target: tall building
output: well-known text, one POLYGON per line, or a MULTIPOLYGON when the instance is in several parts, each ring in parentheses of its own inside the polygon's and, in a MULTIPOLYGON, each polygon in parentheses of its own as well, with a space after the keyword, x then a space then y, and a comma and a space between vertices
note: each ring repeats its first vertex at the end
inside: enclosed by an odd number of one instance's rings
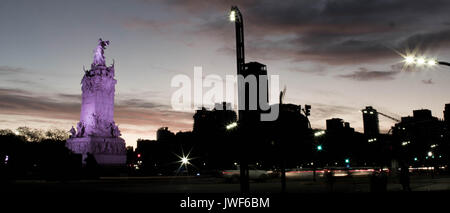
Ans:
POLYGON ((444 143, 444 122, 433 116, 431 110, 425 109, 413 110, 413 116, 402 117, 400 122, 395 125, 392 129, 393 137, 397 140, 398 146, 407 151, 408 158, 418 157, 420 159, 425 158, 427 153, 430 152, 437 157, 446 151, 444 143))
POLYGON ((338 118, 334 118, 326 120, 326 128, 327 132, 337 132, 341 131, 344 127, 344 124, 342 119, 338 118))
POLYGON ((242 75, 244 78, 244 85, 239 85, 239 94, 240 98, 239 101, 244 101, 244 104, 240 103, 239 114, 239 120, 243 123, 250 123, 254 124, 259 122, 260 120, 261 109, 259 104, 260 102, 260 93, 264 91, 260 91, 260 78, 264 77, 266 82, 266 90, 264 94, 268 103, 268 90, 267 69, 266 65, 256 62, 249 62, 244 65, 244 69, 242 75), (252 78, 253 75, 256 78, 252 78))
POLYGON ((338 118, 334 118, 326 120, 326 127, 327 133, 336 133, 340 134, 343 133, 354 132, 354 128, 351 128, 349 123, 348 122, 344 122, 342 119, 338 118))
POLYGON ((445 126, 448 132, 450 129, 450 104, 445 104, 444 117, 445 126))
POLYGON ((193 117, 194 121, 193 132, 203 134, 212 134, 224 131, 226 130, 226 126, 231 123, 236 122, 237 118, 235 111, 231 110, 231 104, 224 102, 220 104, 216 104, 215 108, 211 110, 204 108, 197 110, 193 117), (218 106, 222 105, 222 107, 218 106))
POLYGON ((413 117, 417 120, 428 120, 433 119, 432 113, 431 110, 425 109, 421 109, 419 110, 413 110, 413 117))
POLYGON ((379 125, 378 114, 377 110, 372 108, 372 106, 366 106, 366 108, 362 110, 363 116, 364 135, 371 137, 375 137, 379 135, 379 125))
POLYGON ((175 134, 168 129, 168 127, 162 127, 157 130, 157 134, 156 135, 157 141, 170 141, 174 139, 175 134))

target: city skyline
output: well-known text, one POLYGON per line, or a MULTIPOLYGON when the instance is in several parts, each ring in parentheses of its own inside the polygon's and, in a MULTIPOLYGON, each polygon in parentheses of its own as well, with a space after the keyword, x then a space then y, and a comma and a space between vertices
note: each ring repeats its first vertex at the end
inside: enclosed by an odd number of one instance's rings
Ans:
MULTIPOLYGON (((412 115, 412 110, 424 108, 432 110, 435 117, 443 118, 444 105, 450 102, 445 91, 449 91, 450 72, 447 68, 421 69, 408 68, 402 72, 403 60, 395 51, 406 52, 417 47, 423 53, 443 60, 450 59, 449 37, 450 27, 446 11, 450 6, 450 2, 436 1, 432 4, 420 1, 315 1, 272 3, 257 3, 253 1, 219 1, 209 4, 199 1, 98 1, 94 2, 82 1, 70 2, 44 1, 40 2, 20 1, 5 1, 0 7, 0 26, 2 30, 0 41, 3 50, 0 54, 0 110, 0 129, 14 129, 21 126, 44 129, 54 127, 69 130, 79 118, 81 99, 80 80, 83 74, 83 66, 88 67, 92 61, 93 51, 97 39, 101 37, 111 41, 111 45, 106 51, 106 64, 115 62, 117 79, 115 116, 128 145, 135 145, 137 138, 154 139, 158 128, 167 126, 172 132, 192 130, 194 112, 172 111, 169 98, 176 88, 170 88, 170 79, 177 74, 192 76, 194 66, 203 66, 204 75, 213 74, 223 76, 236 73, 236 64, 234 56, 234 28, 227 18, 230 5, 237 4, 245 17, 246 53, 247 61, 257 61, 267 65, 269 74, 280 75, 280 87, 287 86, 286 103, 313 105, 310 118, 313 128, 325 128, 325 119, 342 118, 358 131, 363 132, 362 107, 373 106, 377 111, 398 117, 412 115)), ((395 123, 380 116, 380 131, 385 132, 395 123)))

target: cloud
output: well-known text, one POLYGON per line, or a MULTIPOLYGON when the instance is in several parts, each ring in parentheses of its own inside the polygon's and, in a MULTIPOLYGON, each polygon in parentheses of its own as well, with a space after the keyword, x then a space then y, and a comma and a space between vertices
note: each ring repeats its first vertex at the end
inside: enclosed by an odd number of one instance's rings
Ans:
POLYGON ((402 42, 400 46, 419 48, 422 50, 441 47, 450 44, 450 29, 444 29, 446 30, 442 30, 424 33, 418 33, 410 36, 402 42))
POLYGON ((197 1, 172 0, 163 2, 181 13, 178 15, 189 19, 195 13, 195 19, 204 20, 192 28, 191 34, 197 36, 208 35, 209 39, 213 38, 222 40, 223 46, 218 51, 229 54, 234 54, 229 49, 233 45, 234 33, 226 17, 231 5, 238 5, 244 17, 245 22, 246 52, 249 57, 267 60, 275 60, 284 59, 293 62, 313 61, 333 65, 342 65, 371 62, 398 57, 392 49, 402 49, 407 45, 414 46, 421 43, 447 43, 449 37, 447 32, 448 28, 444 21, 436 21, 450 19, 450 2, 442 0, 427 1, 413 0, 333 0, 301 1, 287 0, 279 2, 269 0, 253 1, 197 1), (431 31, 435 33, 423 33, 431 31))
POLYGON ((420 81, 424 84, 426 84, 431 85, 429 84, 433 84, 435 83, 431 80, 433 79, 429 79, 428 80, 424 80, 420 81))
POLYGON ((181 22, 182 21, 177 22, 176 20, 161 20, 145 19, 137 17, 132 17, 134 18, 129 18, 123 21, 123 26, 128 29, 138 30, 145 29, 149 29, 154 30, 160 33, 169 28, 175 24, 180 24, 181 22))
POLYGON ((11 73, 17 73, 22 72, 26 69, 19 67, 4 66, 0 66, 0 74, 11 73))
POLYGON ((324 120, 332 118, 338 116, 347 116, 359 111, 359 109, 358 108, 341 105, 326 104, 320 103, 312 103, 311 117, 311 121, 316 122, 322 122, 323 120, 323 124, 326 124, 324 120))
POLYGON ((163 104, 152 102, 146 100, 135 98, 130 98, 132 99, 119 100, 117 101, 119 106, 125 106, 129 108, 148 108, 146 109, 161 108, 167 109, 170 107, 168 106, 163 104))
MULTIPOLYGON (((42 96, 26 90, 0 88, 0 114, 12 116, 28 117, 28 121, 39 119, 51 119, 66 120, 75 124, 79 119, 81 103, 81 99, 79 95, 67 94, 57 94, 42 96)), ((132 126, 143 128, 147 128, 149 133, 154 132, 160 127, 167 126, 175 130, 188 130, 192 129, 193 113, 172 111, 170 107, 162 104, 140 99, 123 99, 115 103, 115 122, 121 125, 132 126)), ((126 130, 121 132, 127 134, 126 130)))
POLYGON ((396 71, 370 71, 365 68, 359 68, 359 70, 349 74, 345 74, 339 75, 336 77, 351 79, 351 80, 362 81, 384 80, 393 80, 395 76, 400 72, 396 71))
POLYGON ((81 95, 73 94, 68 94, 61 93, 57 94, 57 97, 61 99, 62 100, 74 102, 81 103, 81 95))

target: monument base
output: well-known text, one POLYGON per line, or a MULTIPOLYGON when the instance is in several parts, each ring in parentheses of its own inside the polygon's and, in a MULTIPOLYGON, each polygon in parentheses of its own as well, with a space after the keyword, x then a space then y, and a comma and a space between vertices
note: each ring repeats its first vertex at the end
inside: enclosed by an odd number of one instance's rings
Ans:
POLYGON ((87 156, 87 153, 91 153, 95 158, 99 165, 117 166, 126 165, 126 148, 124 139, 120 138, 96 137, 81 137, 79 138, 69 138, 66 143, 66 147, 72 151, 77 154, 82 154, 82 163, 85 164, 85 160, 87 156))

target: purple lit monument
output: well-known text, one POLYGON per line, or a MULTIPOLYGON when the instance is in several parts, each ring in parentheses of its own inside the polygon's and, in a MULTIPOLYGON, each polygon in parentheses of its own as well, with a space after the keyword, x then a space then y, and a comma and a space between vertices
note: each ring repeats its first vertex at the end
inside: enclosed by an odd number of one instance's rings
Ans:
POLYGON ((82 86, 82 99, 80 119, 75 130, 74 126, 70 131, 71 136, 67 141, 66 146, 75 153, 83 154, 83 164, 88 152, 93 154, 97 162, 102 165, 125 165, 126 161, 126 152, 125 141, 121 138, 121 134, 118 127, 114 121, 114 99, 115 85, 117 82, 114 78, 114 63, 109 67, 105 65, 104 51, 110 42, 99 39, 99 43, 94 51, 94 59, 90 70, 86 70, 81 82, 82 86))

